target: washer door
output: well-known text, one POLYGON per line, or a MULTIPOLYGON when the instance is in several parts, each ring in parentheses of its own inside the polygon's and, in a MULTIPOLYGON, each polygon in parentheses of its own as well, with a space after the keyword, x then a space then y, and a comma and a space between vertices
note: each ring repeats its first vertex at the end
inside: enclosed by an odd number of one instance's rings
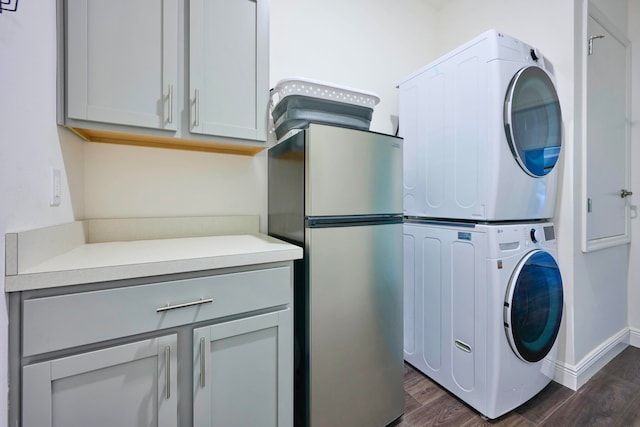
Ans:
POLYGON ((562 140, 562 119, 558 96, 553 83, 545 71, 538 67, 530 66, 520 70, 511 81, 506 95, 504 111, 505 129, 507 138, 512 154, 522 169, 528 174, 534 177, 541 177, 551 172, 559 157, 562 140))
POLYGON ((511 347, 515 354, 521 359, 528 362, 537 362, 543 359, 550 351, 556 339, 559 329, 562 315, 563 299, 562 281, 558 265, 551 254, 542 250, 534 250, 526 255, 517 266, 510 280, 504 305, 504 326, 511 347))

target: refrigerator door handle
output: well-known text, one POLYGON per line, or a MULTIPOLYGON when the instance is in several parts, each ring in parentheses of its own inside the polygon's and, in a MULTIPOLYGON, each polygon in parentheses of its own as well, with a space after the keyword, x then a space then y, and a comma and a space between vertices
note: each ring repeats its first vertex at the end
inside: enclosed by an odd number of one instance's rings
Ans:
POLYGON ((382 215, 361 215, 339 216, 317 216, 305 218, 305 228, 339 227, 392 224, 403 223, 403 218, 402 214, 384 214, 382 215))

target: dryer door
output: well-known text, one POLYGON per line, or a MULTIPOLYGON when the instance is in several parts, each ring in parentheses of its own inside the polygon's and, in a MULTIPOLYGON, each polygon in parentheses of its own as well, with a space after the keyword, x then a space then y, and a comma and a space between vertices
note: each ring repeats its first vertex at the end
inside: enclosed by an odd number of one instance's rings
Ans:
POLYGON ((528 174, 534 177, 539 177, 549 174, 554 167, 559 157, 562 139, 562 120, 558 96, 552 81, 546 72, 538 67, 530 66, 522 69, 511 80, 506 96, 504 110, 505 131, 512 154, 522 169, 528 174))
POLYGON ((562 315, 563 299, 562 281, 558 265, 551 254, 542 250, 534 250, 525 255, 516 268, 510 280, 504 304, 504 325, 507 336, 512 349, 519 358, 528 362, 537 362, 543 359, 551 349, 556 339, 559 329, 562 315))

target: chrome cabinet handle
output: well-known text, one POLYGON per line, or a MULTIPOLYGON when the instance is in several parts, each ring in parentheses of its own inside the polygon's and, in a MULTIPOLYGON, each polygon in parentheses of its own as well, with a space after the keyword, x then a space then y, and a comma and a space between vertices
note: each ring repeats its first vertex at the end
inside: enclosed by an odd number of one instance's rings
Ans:
POLYGON ((205 360, 206 354, 205 343, 205 339, 203 336, 200 340, 200 370, 201 368, 200 375, 200 384, 203 389, 205 386, 205 360))
POLYGON ((168 302, 166 306, 165 306, 157 308, 155 312, 161 312, 182 308, 214 302, 212 298, 204 299, 202 298, 199 300, 186 303, 171 305, 168 302))
POLYGON ((165 393, 166 399, 169 399, 171 394, 170 391, 171 386, 170 384, 170 380, 171 372, 170 374, 171 352, 171 346, 166 346, 165 349, 164 355, 165 359, 165 393))
POLYGON ((173 105, 173 85, 169 83, 168 90, 168 123, 172 123, 172 119, 173 113, 172 115, 173 105))
POLYGON ((199 125, 200 104, 199 97, 199 90, 195 88, 195 102, 194 100, 195 108, 195 114, 194 127, 198 127, 199 125))
POLYGON ((621 198, 625 198, 634 194, 633 193, 632 191, 625 190, 627 189, 622 189, 620 192, 620 196, 621 198))
POLYGON ((594 36, 590 36, 588 39, 588 55, 592 55, 593 53, 593 41, 597 39, 600 39, 605 37, 605 35, 596 35, 594 36))

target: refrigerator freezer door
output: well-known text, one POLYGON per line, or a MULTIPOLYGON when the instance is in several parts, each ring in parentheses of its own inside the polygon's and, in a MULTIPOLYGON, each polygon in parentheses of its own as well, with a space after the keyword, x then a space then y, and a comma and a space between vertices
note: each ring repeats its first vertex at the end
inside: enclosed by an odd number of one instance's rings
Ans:
POLYGON ((404 406, 403 373, 403 299, 402 224, 327 228, 306 228, 308 259, 309 373, 309 420, 312 427, 338 426, 366 427, 387 425, 402 415, 404 406))
POLYGON ((374 215, 380 214, 403 213, 402 157, 402 139, 382 134, 335 127, 311 124, 306 132, 305 167, 305 180, 306 186, 305 213, 306 217, 315 216, 374 215))
POLYGON ((301 132, 290 137, 269 149, 268 154, 268 227, 270 235, 302 244, 304 239, 305 175, 305 160, 304 156, 305 146, 305 133, 301 132))

